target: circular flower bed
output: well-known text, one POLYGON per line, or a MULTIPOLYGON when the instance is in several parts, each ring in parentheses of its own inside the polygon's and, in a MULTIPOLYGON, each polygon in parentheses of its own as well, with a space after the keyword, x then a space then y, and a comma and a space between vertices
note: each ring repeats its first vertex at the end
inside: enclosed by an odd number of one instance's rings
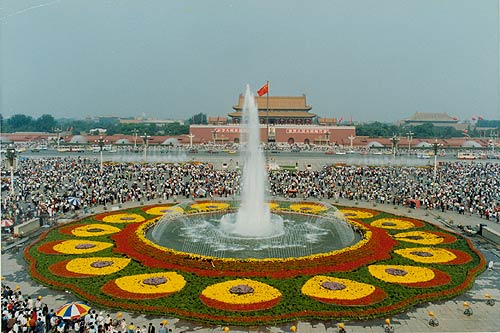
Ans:
POLYGON ((441 244, 452 243, 456 241, 456 237, 452 235, 440 232, 413 231, 409 232, 399 233, 393 236, 399 241, 428 245, 436 245, 441 244))
POLYGON ((272 210, 277 209, 281 206, 278 203, 274 202, 269 202, 269 209, 272 210))
POLYGON ((40 246, 38 249, 40 252, 48 254, 83 254, 97 252, 112 247, 114 244, 110 242, 103 242, 87 240, 66 240, 64 241, 49 242, 40 246))
POLYGON ((302 287, 302 293, 324 303, 333 303, 341 305, 368 305, 373 304, 382 300, 387 296, 381 289, 369 284, 362 283, 347 279, 343 279, 326 276, 315 276, 307 281, 302 287))
POLYGON ((328 208, 321 204, 317 203, 308 203, 310 202, 306 203, 291 204, 289 208, 293 211, 302 213, 313 214, 319 214, 324 212, 328 210, 328 208))
POLYGON ((385 282, 393 283, 397 283, 409 286, 420 287, 440 286, 449 282, 451 278, 439 270, 423 267, 404 265, 370 265, 368 268, 369 272, 375 277, 385 282))
POLYGON ((190 208, 200 211, 219 211, 226 210, 231 206, 227 203, 219 202, 214 202, 210 201, 208 202, 199 202, 190 206, 190 208))
POLYGON ((102 288, 103 292, 111 296, 124 299, 134 299, 157 298, 164 297, 179 291, 187 284, 183 276, 175 272, 161 272, 157 273, 141 274, 121 277, 106 283, 102 288))
POLYGON ((77 225, 71 225, 64 227, 59 228, 60 233, 74 236, 79 237, 91 237, 102 236, 111 234, 116 233, 121 231, 121 229, 114 226, 102 224, 87 224, 81 225, 75 224, 77 225))
POLYGON ((393 251, 402 256, 412 260, 416 262, 423 263, 445 263, 462 264, 468 262, 472 259, 469 254, 458 250, 430 247, 419 247, 415 248, 406 248, 393 251))
POLYGON ((153 207, 146 210, 145 211, 147 214, 152 215, 163 215, 168 213, 169 214, 182 214, 185 212, 184 211, 181 207, 177 206, 156 206, 158 207, 153 207))
MULTIPOLYGON (((361 234, 361 239, 353 246, 325 253, 295 258, 257 259, 232 259, 199 255, 177 251, 154 244, 145 237, 146 230, 154 226, 159 216, 170 211, 183 212, 183 219, 188 220, 190 214, 217 211, 234 212, 235 203, 206 201, 170 207, 166 205, 151 206, 98 215, 48 230, 34 243, 27 247, 24 253, 29 264, 31 275, 42 283, 69 290, 92 304, 143 313, 167 315, 208 323, 248 325, 296 321, 301 319, 356 320, 387 316, 420 303, 453 297, 469 288, 475 276, 485 268, 484 259, 465 238, 420 221, 371 210, 352 208, 341 208, 352 228, 361 234), (401 233, 394 226, 410 227, 401 233)), ((318 214, 335 215, 335 209, 319 203, 287 202, 270 202, 270 208, 293 217, 293 211, 312 215, 318 214)))
POLYGON ((102 219, 103 222, 114 223, 127 223, 142 222, 146 220, 143 216, 136 214, 131 214, 121 213, 119 214, 113 214, 104 216, 102 219))
POLYGON ((410 229, 423 226, 423 223, 419 221, 411 221, 402 219, 390 218, 382 218, 384 219, 379 219, 372 222, 371 221, 371 225, 375 227, 388 229, 399 230, 403 230, 410 229))
POLYGON ((131 259, 114 257, 92 257, 88 258, 77 258, 55 263, 48 268, 52 274, 64 277, 84 277, 104 275, 109 275, 118 272, 129 264, 130 260, 131 259))
POLYGON ((351 219, 368 219, 372 218, 377 214, 372 211, 360 209, 351 209, 345 208, 347 209, 341 209, 340 211, 346 218, 351 219))
POLYGON ((204 289, 200 295, 200 298, 203 303, 211 307, 223 310, 236 311, 251 311, 267 309, 277 305, 282 295, 280 291, 264 283, 248 279, 237 279, 211 285, 204 289))

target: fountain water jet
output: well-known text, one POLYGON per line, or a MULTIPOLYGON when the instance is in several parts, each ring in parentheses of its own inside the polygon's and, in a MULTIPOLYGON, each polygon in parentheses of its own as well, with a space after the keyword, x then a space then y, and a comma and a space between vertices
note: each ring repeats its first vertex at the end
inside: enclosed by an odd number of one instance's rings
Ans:
POLYGON ((253 94, 251 93, 249 85, 247 85, 245 95, 243 109, 243 127, 241 133, 241 142, 246 143, 246 148, 242 155, 244 160, 243 165, 241 205, 236 215, 236 221, 234 221, 234 214, 229 214, 222 219, 221 227, 223 231, 243 237, 258 238, 275 236, 283 234, 283 222, 280 216, 271 214, 266 198, 266 189, 265 187, 267 175, 265 168, 265 160, 264 155, 260 146, 260 124, 258 114, 258 109, 253 94))
MULTIPOLYGON (((301 257, 319 253, 325 253, 352 245, 361 239, 335 208, 327 214, 315 216, 306 211, 293 213, 278 212, 272 215, 266 197, 266 180, 267 176, 263 151, 260 147, 260 128, 257 104, 247 85, 243 110, 242 141, 246 147, 242 152, 243 164, 242 186, 240 207, 237 212, 186 215, 180 214, 166 214, 148 232, 146 236, 156 244, 186 253, 193 253, 220 258, 257 258, 255 259, 301 257)), ((321 204, 326 210, 330 210, 331 206, 321 204)), ((278 207, 281 203, 275 203, 278 207)))

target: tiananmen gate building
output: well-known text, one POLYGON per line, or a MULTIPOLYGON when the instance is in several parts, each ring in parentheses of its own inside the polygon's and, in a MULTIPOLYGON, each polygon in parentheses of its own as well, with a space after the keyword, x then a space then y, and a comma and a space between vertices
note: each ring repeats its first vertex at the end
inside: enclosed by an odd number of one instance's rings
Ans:
MULTIPOLYGON (((257 106, 261 129, 261 141, 295 144, 296 143, 325 145, 330 144, 346 144, 351 136, 355 136, 355 126, 337 126, 336 118, 317 118, 317 115, 310 112, 312 107, 306 104, 306 95, 300 96, 273 96, 255 97, 257 106)), ((244 96, 240 94, 237 105, 232 106, 233 112, 229 113, 227 117, 208 117, 208 125, 190 125, 190 133, 193 137, 193 142, 222 144, 229 143, 238 143, 240 139, 240 124, 242 119, 244 96)))

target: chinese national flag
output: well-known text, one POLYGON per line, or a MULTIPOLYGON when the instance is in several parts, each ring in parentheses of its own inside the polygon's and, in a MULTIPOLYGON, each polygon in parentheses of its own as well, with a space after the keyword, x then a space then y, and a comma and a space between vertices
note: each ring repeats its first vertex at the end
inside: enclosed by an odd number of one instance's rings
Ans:
POLYGON ((268 83, 265 84, 265 85, 260 88, 257 92, 258 96, 262 96, 268 93, 268 83))

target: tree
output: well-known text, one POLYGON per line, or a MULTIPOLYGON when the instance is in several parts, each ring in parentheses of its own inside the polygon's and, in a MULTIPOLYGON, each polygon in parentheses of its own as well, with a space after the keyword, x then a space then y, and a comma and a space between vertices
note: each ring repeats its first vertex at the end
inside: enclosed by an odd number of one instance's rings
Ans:
POLYGON ((203 113, 199 113, 192 116, 193 117, 189 120, 189 124, 206 124, 208 123, 207 119, 207 115, 203 113))
POLYGON ((17 114, 10 117, 7 121, 7 125, 12 132, 25 131, 32 131, 34 127, 34 121, 32 117, 21 114, 17 114))
POLYGON ((44 114, 35 121, 34 126, 37 132, 38 131, 45 132, 49 132, 53 130, 54 128, 59 127, 59 125, 52 115, 44 114))

